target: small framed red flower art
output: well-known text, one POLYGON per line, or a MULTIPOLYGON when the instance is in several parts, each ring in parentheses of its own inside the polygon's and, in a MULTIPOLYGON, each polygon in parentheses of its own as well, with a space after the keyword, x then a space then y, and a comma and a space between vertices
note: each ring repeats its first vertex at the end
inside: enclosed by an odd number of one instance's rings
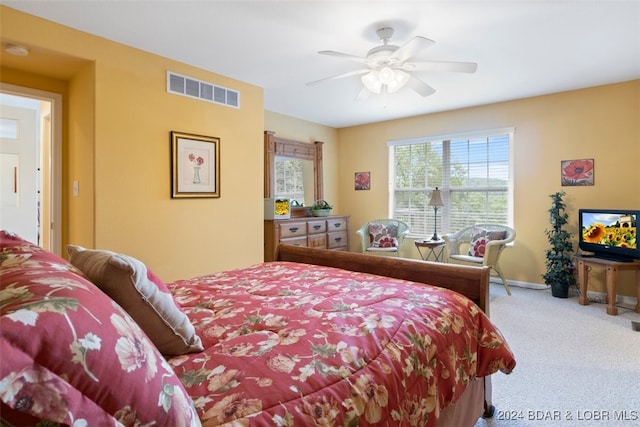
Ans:
POLYGON ((171 131, 171 167, 172 171, 171 198, 220 198, 220 138, 171 131))
POLYGON ((594 159, 578 159, 574 160, 567 160, 561 161, 561 186, 589 186, 594 185, 594 159))
POLYGON ((355 172, 355 190, 370 190, 370 172, 355 172))

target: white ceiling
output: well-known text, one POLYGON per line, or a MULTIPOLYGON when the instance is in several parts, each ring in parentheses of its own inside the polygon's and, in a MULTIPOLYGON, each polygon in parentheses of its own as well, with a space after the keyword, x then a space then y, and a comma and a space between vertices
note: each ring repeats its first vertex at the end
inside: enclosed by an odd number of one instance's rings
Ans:
POLYGON ((333 127, 342 127, 454 109, 636 79, 640 79, 640 1, 588 1, 544 0, 354 1, 226 1, 204 0, 143 1, 127 0, 23 1, 1 0, 7 6, 118 42, 190 64, 264 88, 265 109, 333 127), (317 54, 322 50, 332 50, 364 56, 369 49, 380 43, 374 31, 383 24, 396 28, 392 43, 399 45, 420 34, 437 42, 419 57, 424 60, 477 62, 479 68, 475 74, 421 72, 419 76, 437 90, 435 94, 424 98, 407 88, 387 96, 372 96, 366 101, 355 100, 362 86, 358 75, 309 87, 305 83, 360 68, 356 62, 317 54))

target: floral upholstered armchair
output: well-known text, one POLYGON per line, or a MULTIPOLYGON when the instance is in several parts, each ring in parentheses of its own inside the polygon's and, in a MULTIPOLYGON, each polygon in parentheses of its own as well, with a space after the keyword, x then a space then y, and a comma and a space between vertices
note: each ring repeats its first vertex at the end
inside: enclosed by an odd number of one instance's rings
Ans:
POLYGON ((502 252, 507 246, 507 244, 514 241, 516 236, 515 230, 505 225, 484 223, 467 227, 455 233, 443 235, 446 245, 449 262, 471 265, 482 265, 490 267, 498 276, 501 280, 506 290, 508 295, 512 295, 510 289, 499 266, 499 259, 502 252))
POLYGON ((378 219, 364 223, 356 233, 361 237, 361 247, 362 253, 369 254, 381 253, 382 254, 391 254, 397 256, 406 236, 409 234, 409 225, 401 220, 391 219, 378 219))

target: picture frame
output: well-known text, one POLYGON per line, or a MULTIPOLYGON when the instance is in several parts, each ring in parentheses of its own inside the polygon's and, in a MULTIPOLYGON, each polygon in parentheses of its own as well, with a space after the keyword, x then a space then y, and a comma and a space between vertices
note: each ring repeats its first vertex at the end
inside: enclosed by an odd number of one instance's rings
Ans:
POLYGON ((590 159, 583 159, 565 160, 561 161, 561 186, 590 186, 594 185, 594 158, 590 159))
POLYGON ((355 189, 356 191, 363 190, 370 190, 370 172, 355 172, 355 176, 354 180, 355 184, 355 189))
POLYGON ((171 147, 171 198, 220 198, 220 138, 193 134, 175 131, 170 131, 171 147))

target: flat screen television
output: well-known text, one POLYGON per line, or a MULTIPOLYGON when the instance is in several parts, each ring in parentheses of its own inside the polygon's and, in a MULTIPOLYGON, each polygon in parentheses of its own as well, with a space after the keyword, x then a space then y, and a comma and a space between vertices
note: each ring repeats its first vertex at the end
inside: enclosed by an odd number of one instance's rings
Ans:
POLYGON ((638 220, 640 216, 640 210, 618 209, 579 209, 579 248, 584 251, 591 252, 594 257, 624 262, 640 259, 640 249, 638 245, 638 220))

